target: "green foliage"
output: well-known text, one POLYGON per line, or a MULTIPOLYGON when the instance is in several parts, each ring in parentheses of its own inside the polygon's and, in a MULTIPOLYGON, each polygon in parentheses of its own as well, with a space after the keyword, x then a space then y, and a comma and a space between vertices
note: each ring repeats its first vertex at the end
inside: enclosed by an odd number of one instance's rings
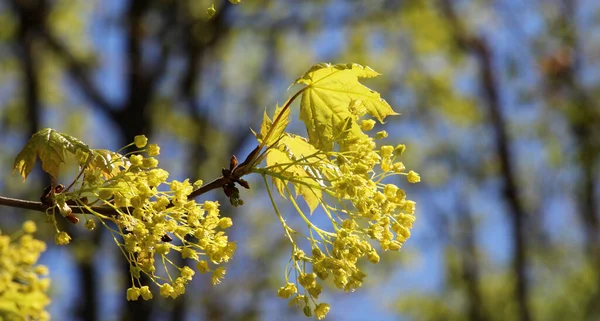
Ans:
POLYGON ((295 84, 305 84, 306 88, 303 93, 301 102, 300 117, 306 126, 309 138, 315 147, 328 151, 332 150, 334 142, 340 142, 342 136, 348 136, 354 139, 361 139, 360 129, 348 119, 356 118, 362 116, 365 111, 382 122, 387 116, 396 114, 385 100, 381 99, 380 94, 364 86, 358 82, 358 78, 371 78, 380 75, 370 68, 354 64, 341 65, 319 64, 313 67, 303 76, 296 80, 295 84))
POLYGON ((42 169, 54 178, 58 175, 60 164, 64 162, 66 154, 69 153, 73 155, 79 150, 88 152, 89 148, 79 140, 71 136, 65 134, 59 133, 54 130, 49 128, 45 128, 34 134, 16 158, 14 164, 14 170, 19 172, 25 181, 35 164, 38 157, 42 163, 42 169))
POLYGON ((203 193, 203 188, 222 187, 234 206, 242 204, 236 184, 248 188, 248 183, 240 177, 250 173, 258 173, 264 178, 271 202, 292 248, 292 255, 285 271, 286 283, 277 294, 303 309, 305 315, 323 319, 330 310, 329 304, 318 302, 324 280, 332 279, 336 287, 345 291, 353 291, 361 287, 366 276, 359 264, 361 258, 377 264, 380 257, 372 243, 378 243, 382 250, 398 251, 409 236, 414 218, 415 203, 407 199, 404 191, 395 185, 383 182, 390 176, 404 175, 411 184, 419 181, 418 173, 404 171, 404 166, 398 159, 405 149, 404 145, 378 147, 374 140, 388 136, 384 130, 371 137, 364 132, 373 128, 370 120, 360 120, 367 112, 382 123, 386 116, 396 114, 378 93, 367 88, 358 82, 358 77, 372 77, 378 75, 372 69, 354 64, 342 65, 318 64, 295 83, 306 85, 281 107, 277 107, 272 119, 265 112, 260 132, 255 134, 259 145, 241 164, 233 157, 228 170, 223 169, 223 177, 204 187, 202 181, 167 181, 169 173, 158 167, 159 147, 142 135, 135 137, 134 142, 123 148, 137 148, 127 154, 91 148, 74 138, 50 129, 44 129, 35 134, 15 160, 15 167, 25 179, 39 157, 43 170, 55 178, 60 165, 68 154, 80 165, 76 178, 68 187, 54 186, 44 198, 44 203, 49 205, 47 213, 56 230, 55 242, 60 245, 70 244, 71 238, 67 233, 58 229, 56 211, 76 224, 73 213, 86 214, 86 229, 96 229, 96 219, 111 233, 116 244, 130 264, 131 285, 126 294, 127 300, 153 299, 152 283, 158 288, 161 296, 175 298, 183 294, 195 271, 187 265, 179 266, 173 258, 177 256, 192 262, 200 273, 212 272, 212 283, 219 284, 227 272, 222 265, 232 258, 237 245, 229 240, 225 232, 233 223, 230 218, 220 216, 218 202, 208 201, 197 203, 192 198, 203 193), (280 195, 287 200, 306 223, 306 231, 297 230, 288 225, 274 199, 267 177, 271 180, 280 195), (302 94, 300 115, 308 130, 310 139, 284 132, 290 120, 290 109, 293 101, 302 94), (299 194, 306 201, 310 215, 318 209, 330 220, 332 231, 314 224, 295 200, 299 194), (310 248, 310 255, 303 252, 305 247, 310 248), (294 195, 288 185, 295 188, 294 195), (146 284, 142 276, 151 282, 146 284))
POLYGON ((301 194, 309 207, 311 213, 316 209, 322 196, 319 184, 314 180, 318 180, 317 173, 312 172, 308 167, 302 165, 303 161, 322 154, 302 137, 287 134, 280 138, 280 145, 284 150, 276 149, 272 149, 267 153, 266 162, 267 167, 275 172, 282 178, 272 177, 273 183, 282 197, 286 196, 285 190, 286 182, 290 180, 298 183, 294 185, 297 194, 301 194))
POLYGON ((275 126, 273 126, 273 122, 268 116, 265 110, 263 121, 261 124, 260 134, 256 135, 257 139, 261 146, 269 146, 277 141, 281 136, 284 132, 286 128, 289 123, 290 113, 290 108, 277 107, 274 114, 273 119, 275 122, 275 126))

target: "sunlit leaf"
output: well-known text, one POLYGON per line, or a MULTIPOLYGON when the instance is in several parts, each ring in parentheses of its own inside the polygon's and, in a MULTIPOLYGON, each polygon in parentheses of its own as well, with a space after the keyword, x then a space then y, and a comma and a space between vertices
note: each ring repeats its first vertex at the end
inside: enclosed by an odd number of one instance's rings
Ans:
POLYGON ((294 159, 298 159, 311 156, 320 157, 318 154, 322 152, 319 151, 304 138, 296 135, 292 135, 286 134, 280 139, 280 144, 286 147, 290 152, 294 159))
POLYGON ((128 159, 120 154, 109 150, 101 149, 94 149, 92 152, 92 158, 90 162, 90 166, 100 169, 106 178, 110 178, 116 176, 121 170, 129 167, 130 163, 128 159))
POLYGON ((276 142, 280 137, 283 133, 289 122, 290 108, 277 107, 272 120, 269 117, 265 111, 261 128, 260 132, 257 136, 257 140, 263 145, 268 146, 276 142))
POLYGON ((305 123, 310 141, 316 147, 327 151, 332 150, 333 144, 345 130, 355 131, 356 136, 360 134, 360 129, 356 126, 347 125, 348 118, 361 116, 359 111, 350 110, 362 107, 369 114, 381 122, 389 115, 396 115, 389 104, 376 92, 361 84, 357 79, 362 78, 370 78, 380 75, 370 68, 361 66, 357 64, 335 65, 322 63, 312 67, 304 76, 296 80, 295 84, 305 84, 307 88, 302 95, 300 114, 300 118, 305 123))
MULTIPOLYGON (((307 167, 296 164, 289 154, 283 151, 273 148, 268 151, 266 159, 267 167, 271 167, 271 170, 278 173, 282 176, 287 177, 294 187, 297 195, 301 195, 309 207, 311 213, 319 206, 321 196, 322 198, 322 191, 316 187, 318 183, 316 181, 314 175, 307 171, 307 167)), ((272 177, 274 186, 275 186, 281 195, 285 197, 285 186, 288 181, 276 177, 272 177)))
POLYGON ((25 181, 35 164, 38 157, 41 161, 42 165, 42 169, 56 179, 61 162, 63 163, 67 153, 75 154, 79 148, 86 152, 90 151, 87 145, 72 136, 66 135, 49 128, 45 128, 35 133, 16 157, 13 167, 15 171, 18 171, 25 181))

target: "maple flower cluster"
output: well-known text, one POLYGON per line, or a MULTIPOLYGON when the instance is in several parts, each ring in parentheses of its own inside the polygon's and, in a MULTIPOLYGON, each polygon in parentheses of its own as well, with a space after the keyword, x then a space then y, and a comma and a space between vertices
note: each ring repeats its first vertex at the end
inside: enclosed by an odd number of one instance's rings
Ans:
MULTIPOLYGON (((414 221, 415 202, 407 199, 404 190, 393 184, 381 183, 386 177, 397 175, 406 175, 409 182, 418 182, 418 175, 414 172, 404 173, 404 165, 396 159, 405 150, 404 144, 396 147, 386 145, 377 150, 373 139, 366 138, 349 146, 346 151, 325 153, 317 151, 306 156, 292 153, 298 146, 282 144, 271 152, 276 156, 286 155, 287 160, 275 159, 267 155, 267 166, 262 173, 272 176, 274 185, 294 206, 309 228, 306 234, 293 229, 281 218, 285 233, 293 246, 293 252, 285 276, 294 275, 296 280, 287 280, 285 285, 279 289, 278 295, 283 298, 290 299, 290 304, 302 307, 306 315, 313 313, 318 319, 322 319, 330 308, 327 304, 317 302, 322 289, 322 282, 331 278, 336 287, 345 291, 354 291, 362 286, 366 276, 357 263, 363 258, 372 263, 378 263, 380 258, 371 242, 378 242, 382 250, 398 251, 408 238, 414 221), (288 183, 294 185, 298 194, 305 197, 311 213, 318 205, 331 222, 333 231, 323 230, 311 221, 294 199, 295 195, 288 188, 288 183), (304 235, 310 246, 310 253, 305 253, 296 235, 304 235)), ((301 138, 296 136, 293 141, 300 142, 301 138)))
MULTIPOLYGON (((219 216, 219 202, 209 201, 198 203, 187 196, 202 185, 202 180, 191 184, 188 179, 181 182, 176 180, 168 182, 168 172, 157 167, 159 161, 153 157, 160 153, 160 148, 154 144, 147 145, 146 136, 136 136, 133 145, 140 149, 125 155, 103 150, 77 151, 76 157, 82 169, 81 185, 72 191, 60 193, 55 196, 59 204, 73 202, 88 209, 112 234, 115 241, 130 264, 131 286, 126 292, 127 300, 150 299, 154 296, 148 285, 141 280, 143 275, 158 287, 161 296, 175 298, 185 293, 185 288, 195 274, 195 270, 186 265, 180 266, 172 260, 173 254, 192 261, 200 273, 212 272, 213 284, 219 284, 225 273, 224 267, 210 268, 230 260, 236 248, 236 244, 228 240, 225 230, 233 225, 230 218, 219 216), (116 214, 106 215, 96 211, 97 206, 112 208, 116 214)), ((57 243, 64 243, 66 232, 60 232, 57 236, 57 243)), ((93 217, 86 222, 86 227, 95 228, 95 221, 93 217)))
POLYGON ((325 281, 331 279, 336 287, 345 291, 354 291, 362 286, 366 274, 358 264, 362 259, 378 264, 380 257, 373 244, 377 243, 383 251, 398 251, 409 237, 415 217, 415 202, 406 198, 405 191, 393 183, 393 176, 405 176, 410 184, 420 182, 420 176, 414 171, 406 172, 403 163, 398 160, 407 148, 403 145, 378 147, 374 140, 387 138, 387 131, 379 131, 372 137, 366 133, 375 127, 375 120, 362 118, 368 113, 382 122, 385 116, 396 114, 378 94, 358 83, 357 78, 377 76, 373 70, 357 65, 340 65, 318 64, 295 83, 307 85, 302 91, 300 115, 307 128, 309 139, 284 132, 287 110, 278 107, 272 121, 266 114, 258 138, 259 142, 269 146, 265 155, 266 167, 253 170, 263 175, 273 205, 288 239, 292 245, 292 254, 286 269, 286 284, 278 290, 278 295, 304 310, 305 315, 323 319, 331 308, 328 304, 318 302, 325 281), (307 226, 305 231, 290 227, 276 205, 266 177, 270 177, 273 185, 280 195, 290 201, 307 226), (329 219, 331 228, 327 230, 318 226, 308 217, 318 208, 329 219), (308 212, 294 200, 297 195, 302 196, 308 206, 308 212), (295 194, 290 190, 289 185, 294 186, 295 194))
POLYGON ((34 239, 32 234, 36 232, 36 224, 32 221, 26 221, 21 230, 11 235, 5 235, 0 230, 0 320, 35 320, 44 321, 50 319, 50 314, 43 309, 51 302, 47 294, 50 285, 50 279, 43 276, 49 275, 47 266, 36 264, 41 254, 47 248, 44 242, 34 239))

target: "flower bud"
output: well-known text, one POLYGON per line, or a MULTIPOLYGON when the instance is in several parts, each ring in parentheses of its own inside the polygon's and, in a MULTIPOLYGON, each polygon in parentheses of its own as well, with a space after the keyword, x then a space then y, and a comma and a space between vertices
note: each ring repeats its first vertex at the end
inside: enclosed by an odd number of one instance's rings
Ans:
POLYGON ((28 220, 24 222, 22 228, 23 228, 23 232, 27 234, 32 234, 36 232, 37 231, 37 227, 35 223, 36 222, 30 221, 32 220, 28 220))
POLYGON ((128 301, 134 301, 138 299, 140 295, 141 292, 139 288, 135 287, 130 287, 132 288, 128 288, 126 292, 126 296, 128 301))
POLYGON ((376 139, 383 139, 388 137, 388 135, 387 131, 383 130, 379 132, 377 132, 376 137, 376 139))
POLYGON ((90 231, 95 229, 96 228, 96 224, 94 220, 92 219, 88 219, 85 224, 85 226, 89 231, 90 229, 90 231))
POLYGON ((370 119, 368 120, 363 120, 361 123, 361 129, 364 131, 368 131, 373 129, 376 123, 375 120, 370 119))
POLYGON ((134 141, 135 145, 137 148, 141 148, 145 147, 148 141, 148 140, 145 135, 138 135, 134 137, 134 141))
POLYGON ((297 293, 297 289, 294 283, 289 283, 289 282, 283 287, 279 288, 277 295, 282 298, 286 299, 290 298, 293 294, 297 293))
POLYGON ((70 243, 71 237, 65 232, 60 232, 55 235, 55 243, 58 245, 66 245, 70 243))
POLYGON ((141 295, 144 300, 149 300, 153 298, 152 292, 150 290, 148 286, 142 286, 140 289, 140 291, 141 295))
POLYGON ((408 174, 407 178, 410 183, 415 183, 420 182, 420 178, 419 174, 411 170, 408 174))
POLYGON ((319 303, 315 308, 314 312, 317 319, 317 320, 321 320, 324 319, 330 310, 330 308, 329 304, 325 303, 319 303))
POLYGON ((151 144, 149 145, 148 146, 148 155, 152 157, 152 156, 156 156, 160 154, 160 147, 156 144, 151 144))

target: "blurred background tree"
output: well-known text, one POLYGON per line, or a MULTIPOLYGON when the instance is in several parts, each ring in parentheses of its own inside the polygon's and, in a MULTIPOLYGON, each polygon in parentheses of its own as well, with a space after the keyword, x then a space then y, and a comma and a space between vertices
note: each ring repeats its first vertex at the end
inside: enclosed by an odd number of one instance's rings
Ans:
MULTIPOLYGON (((40 174, 23 185, 17 176, 9 176, 12 160, 29 136, 40 128, 51 127, 78 137, 95 148, 118 149, 143 132, 164 147, 160 160, 175 179, 185 177, 213 179, 233 154, 244 155, 253 147, 249 127, 258 127, 263 109, 285 101, 287 86, 313 64, 320 62, 354 62, 370 66, 385 75, 369 82, 402 115, 388 121, 389 141, 408 145, 407 166, 422 172, 422 183, 408 188, 418 202, 418 219, 412 237, 400 254, 388 255, 388 266, 373 268, 364 289, 355 294, 326 294, 332 305, 331 320, 600 320, 600 228, 599 197, 600 109, 597 102, 600 91, 600 3, 594 0, 496 1, 425 0, 317 0, 246 0, 236 7, 228 1, 215 1, 216 15, 209 20, 206 11, 212 0, 1 0, 0 5, 0 169, 0 194, 37 200, 48 181, 40 174)), ((124 290, 128 286, 124 263, 105 233, 81 232, 79 227, 69 227, 75 241, 69 247, 51 247, 42 259, 50 266, 53 283, 53 320, 303 320, 303 316, 275 297, 289 249, 281 245, 278 226, 262 191, 256 188, 242 195, 247 204, 237 209, 224 205, 221 212, 236 218, 233 239, 238 242, 238 252, 223 283, 215 287, 200 277, 184 298, 150 305, 143 301, 126 304, 124 290)), ((23 212, 3 207, 2 229, 16 228, 23 220, 23 212)))

